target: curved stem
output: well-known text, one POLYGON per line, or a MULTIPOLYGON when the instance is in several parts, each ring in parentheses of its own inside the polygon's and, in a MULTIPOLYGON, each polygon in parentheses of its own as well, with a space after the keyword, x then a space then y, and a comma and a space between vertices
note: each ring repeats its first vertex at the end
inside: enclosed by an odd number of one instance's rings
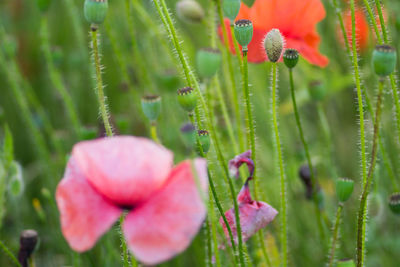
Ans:
POLYGON ((113 136, 112 128, 109 120, 109 116, 106 104, 106 100, 103 89, 104 89, 102 78, 102 69, 100 61, 100 57, 98 43, 98 39, 97 26, 93 24, 91 31, 92 42, 93 56, 94 65, 96 70, 96 95, 97 95, 100 112, 106 132, 107 136, 109 137, 113 136))
POLYGON ((343 203, 339 203, 336 214, 336 217, 332 235, 332 239, 331 250, 329 256, 329 261, 328 265, 329 267, 333 267, 333 266, 335 262, 335 256, 336 246, 338 239, 338 232, 341 218, 341 214, 343 207, 343 203))
POLYGON ((358 215, 357 234, 357 267, 363 267, 365 262, 365 257, 364 253, 365 249, 365 243, 366 211, 366 207, 369 190, 369 187, 371 183, 373 178, 373 174, 376 163, 379 131, 380 118, 382 106, 383 85, 383 80, 380 80, 379 85, 378 97, 377 99, 376 110, 374 128, 372 151, 371 159, 367 179, 363 187, 358 215))
POLYGON ((3 249, 3 251, 10 259, 16 266, 21 267, 22 267, 20 263, 19 263, 17 259, 8 248, 0 239, 0 247, 2 251, 3 249))
POLYGON ((281 196, 280 207, 282 219, 281 222, 281 231, 280 235, 281 247, 281 260, 282 266, 287 267, 287 256, 288 252, 287 243, 287 209, 286 186, 286 180, 284 168, 283 158, 281 146, 278 126, 277 113, 277 102, 276 98, 277 90, 277 63, 272 63, 272 109, 273 123, 276 143, 276 147, 278 156, 280 177, 280 186, 281 196))

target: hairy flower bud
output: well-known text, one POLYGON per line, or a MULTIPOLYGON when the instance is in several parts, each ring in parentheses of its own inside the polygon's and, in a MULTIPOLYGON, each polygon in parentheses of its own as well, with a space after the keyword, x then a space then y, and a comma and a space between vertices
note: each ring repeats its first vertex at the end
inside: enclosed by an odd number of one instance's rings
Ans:
POLYGON ((85 0, 84 5, 84 14, 87 21, 92 24, 102 24, 106 16, 108 8, 108 0, 85 0))
POLYGON ((176 10, 179 17, 183 20, 190 23, 200 23, 203 19, 205 15, 205 13, 202 7, 199 3, 194 0, 182 0, 176 3, 176 10))
POLYGON ((277 29, 272 29, 266 36, 264 40, 264 47, 269 60, 274 63, 276 63, 280 58, 282 54, 284 43, 284 39, 279 30, 277 29))

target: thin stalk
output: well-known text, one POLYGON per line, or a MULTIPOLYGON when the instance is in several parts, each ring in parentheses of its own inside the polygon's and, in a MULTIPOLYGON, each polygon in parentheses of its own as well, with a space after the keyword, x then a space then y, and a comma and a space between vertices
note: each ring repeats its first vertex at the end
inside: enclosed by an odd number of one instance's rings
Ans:
POLYGON ((158 137, 157 132, 157 124, 154 120, 152 123, 151 121, 150 130, 152 139, 156 142, 160 144, 161 143, 158 137))
POLYGON ((336 217, 334 226, 332 236, 331 250, 329 256, 329 261, 328 265, 329 267, 333 267, 335 262, 335 256, 336 246, 338 239, 338 232, 340 224, 341 217, 341 213, 343 208, 343 203, 339 203, 336 214, 336 217))
MULTIPOLYGON (((232 94, 233 106, 236 121, 237 125, 237 133, 239 141, 239 146, 241 151, 245 150, 244 149, 244 138, 242 132, 241 114, 240 113, 239 97, 237 93, 237 89, 233 64, 232 60, 232 56, 230 52, 229 41, 227 31, 225 26, 222 8, 221 4, 221 0, 216 0, 217 8, 218 15, 220 24, 222 29, 225 46, 228 67, 231 86, 231 90, 230 93, 232 94)), ((240 52, 237 56, 240 57, 240 52)))
POLYGON ((49 36, 48 23, 47 16, 43 15, 41 19, 41 29, 40 33, 42 50, 45 58, 50 79, 54 87, 58 92, 62 99, 64 103, 67 115, 73 127, 76 136, 79 136, 81 126, 76 109, 76 108, 70 95, 62 80, 61 75, 54 65, 51 53, 49 41, 49 36))
POLYGON ((351 51, 347 36, 343 20, 343 15, 342 17, 341 10, 337 2, 337 0, 332 0, 332 3, 335 10, 335 12, 337 16, 341 30, 346 49, 348 55, 350 55, 351 51))
POLYGON ((365 237, 366 215, 366 207, 369 190, 369 187, 372 181, 377 158, 377 150, 379 131, 380 118, 382 106, 382 100, 384 81, 381 79, 379 82, 379 88, 377 101, 376 106, 376 110, 374 128, 373 143, 372 148, 372 152, 368 174, 367 179, 363 187, 358 215, 357 234, 357 267, 362 267, 365 263, 365 237))
POLYGON ((281 222, 281 231, 280 235, 281 249, 281 262, 283 267, 287 266, 288 247, 287 246, 287 208, 286 185, 286 180, 284 166, 282 151, 280 140, 278 125, 277 114, 277 95, 277 63, 272 63, 272 109, 273 123, 276 142, 276 147, 278 156, 280 176, 280 186, 281 196, 280 207, 282 219, 281 222))
POLYGON ((204 223, 205 223, 206 238, 206 242, 207 246, 206 247, 206 251, 207 257, 205 257, 205 265, 208 266, 212 266, 212 248, 210 222, 209 218, 207 218, 204 223))
MULTIPOLYGON (((374 0, 374 1, 376 5, 379 17, 381 29, 382 30, 382 34, 384 42, 388 43, 388 36, 385 23, 383 14, 381 4, 379 0, 374 0)), ((372 18, 375 20, 375 17, 372 18)))
POLYGON ((209 210, 210 210, 209 214, 211 226, 211 232, 212 236, 213 248, 216 266, 219 267, 221 267, 221 262, 218 247, 217 233, 216 224, 217 223, 214 211, 214 204, 212 200, 212 196, 210 196, 209 206, 210 206, 209 210))
POLYGON ((379 32, 379 29, 373 13, 368 0, 363 0, 363 2, 367 11, 368 14, 373 26, 374 30, 376 34, 377 39, 379 43, 382 43, 382 38, 379 32))
POLYGON ((297 106, 295 90, 294 86, 293 73, 292 68, 289 68, 289 73, 291 93, 292 100, 294 113, 296 122, 300 137, 301 141, 303 145, 308 165, 310 172, 312 187, 314 191, 313 196, 314 203, 316 207, 315 212, 316 210, 317 223, 320 235, 323 240, 324 238, 324 230, 322 224, 322 219, 321 212, 318 206, 318 202, 316 192, 317 183, 313 166, 307 142, 306 142, 297 106))
POLYGON ((17 259, 8 248, 0 239, 0 247, 2 251, 3 249, 3 251, 9 258, 13 263, 14 264, 19 267, 22 267, 20 263, 19 263, 17 259))
POLYGON ((109 119, 109 114, 107 109, 106 100, 103 89, 104 89, 102 78, 102 67, 100 61, 100 57, 98 43, 98 35, 99 35, 97 31, 98 29, 96 25, 93 25, 91 29, 93 56, 94 65, 96 70, 96 89, 95 87, 100 112, 106 132, 107 136, 109 137, 113 136, 113 131, 109 119))

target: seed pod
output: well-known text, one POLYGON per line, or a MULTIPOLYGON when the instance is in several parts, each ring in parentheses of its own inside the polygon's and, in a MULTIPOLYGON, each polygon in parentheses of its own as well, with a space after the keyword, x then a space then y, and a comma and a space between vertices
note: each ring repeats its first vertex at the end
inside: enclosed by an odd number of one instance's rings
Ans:
POLYGON ((182 134, 185 144, 191 149, 193 149, 195 147, 196 141, 196 131, 194 125, 190 123, 187 123, 183 125, 180 130, 182 134))
POLYGON ((372 62, 373 68, 376 74, 380 76, 387 76, 391 74, 394 70, 395 69, 397 56, 396 51, 392 46, 386 45, 379 45, 375 47, 375 48, 372 55, 372 62))
POLYGON ((264 42, 264 44, 265 50, 269 60, 274 63, 276 63, 280 58, 282 54, 284 44, 284 40, 283 37, 278 29, 272 29, 266 36, 264 42))
POLYGON ((225 16, 229 18, 232 23, 236 18, 239 13, 241 2, 240 0, 223 0, 223 9, 225 16))
POLYGON ((351 197, 354 187, 354 181, 350 179, 346 178, 340 178, 336 180, 336 193, 338 198, 340 202, 345 202, 351 197))
POLYGON ((325 98, 326 94, 326 88, 325 84, 321 81, 316 80, 309 83, 309 93, 313 101, 321 101, 325 98))
POLYGON ((209 78, 215 75, 220 67, 222 59, 220 51, 215 49, 209 48, 207 49, 202 49, 197 52, 196 59, 198 72, 201 78, 209 78))
POLYGON ((294 68, 297 64, 299 60, 299 54, 297 50, 295 49, 286 49, 283 56, 284 62, 287 67, 291 69, 294 68))
POLYGON ((395 193, 391 195, 389 199, 389 207, 392 212, 397 215, 400 215, 400 193, 395 193))
POLYGON ((253 35, 253 25, 251 21, 246 19, 242 19, 235 22, 234 27, 234 31, 235 37, 238 43, 242 46, 243 52, 247 52, 248 50, 247 45, 251 42, 253 35))
POLYGON ((193 88, 189 87, 185 87, 185 88, 180 89, 177 91, 178 97, 178 101, 182 108, 188 112, 192 112, 195 108, 197 103, 197 96, 193 88))
POLYGON ((87 21, 92 24, 102 24, 106 16, 108 8, 108 0, 85 0, 84 5, 84 14, 87 21))
POLYGON ((28 260, 34 251, 37 245, 38 241, 38 233, 34 230, 25 230, 21 233, 20 240, 20 249, 18 255, 18 260, 23 267, 27 267, 28 265, 28 260))
MULTIPOLYGON (((199 130, 198 133, 200 144, 202 148, 204 154, 205 152, 205 154, 209 151, 210 145, 210 141, 209 132, 206 130, 199 130)), ((199 153, 200 155, 200 151, 198 151, 199 153)))
POLYGON ((141 98, 141 100, 142 110, 146 117, 151 121, 155 121, 159 117, 161 110, 161 97, 157 95, 147 95, 141 98))
POLYGON ((355 267, 355 264, 353 260, 351 259, 341 259, 343 260, 339 260, 337 263, 337 267, 355 267))
POLYGON ((48 9, 51 3, 51 0, 36 0, 38 8, 39 8, 41 12, 46 12, 48 9))
POLYGON ((176 3, 176 10, 179 17, 183 20, 190 23, 200 23, 203 19, 205 15, 205 13, 202 7, 199 3, 194 0, 182 0, 176 3))

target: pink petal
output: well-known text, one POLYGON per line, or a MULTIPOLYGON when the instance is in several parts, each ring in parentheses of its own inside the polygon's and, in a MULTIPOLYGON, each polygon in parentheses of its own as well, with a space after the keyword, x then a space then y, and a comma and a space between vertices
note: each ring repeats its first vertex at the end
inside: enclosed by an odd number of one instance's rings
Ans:
POLYGON ((129 136, 116 136, 118 137, 105 138, 89 141, 81 142, 74 146, 72 154, 90 183, 101 193, 109 199, 120 205, 133 206, 149 198, 149 196, 162 187, 168 177, 173 165, 173 155, 170 151, 148 139, 129 136))
POLYGON ((68 164, 63 178, 59 184, 56 191, 56 200, 60 212, 62 232, 67 241, 73 250, 80 252, 86 251, 93 247, 99 237, 101 237, 113 224, 121 214, 122 210, 111 204, 92 187, 86 179, 76 163, 75 159, 71 158, 68 164))
MULTIPOLYGON (((186 249, 189 245, 196 234, 199 230, 206 215, 206 208, 196 185, 195 178, 192 174, 192 165, 189 160, 180 164, 173 169, 167 182, 159 192, 158 192, 148 201, 137 207, 128 214, 124 223, 123 228, 129 247, 137 259, 146 264, 154 265, 167 260, 186 249)), ((206 196, 208 180, 207 181, 206 162, 202 159, 196 159, 195 165, 204 195, 206 196)))

